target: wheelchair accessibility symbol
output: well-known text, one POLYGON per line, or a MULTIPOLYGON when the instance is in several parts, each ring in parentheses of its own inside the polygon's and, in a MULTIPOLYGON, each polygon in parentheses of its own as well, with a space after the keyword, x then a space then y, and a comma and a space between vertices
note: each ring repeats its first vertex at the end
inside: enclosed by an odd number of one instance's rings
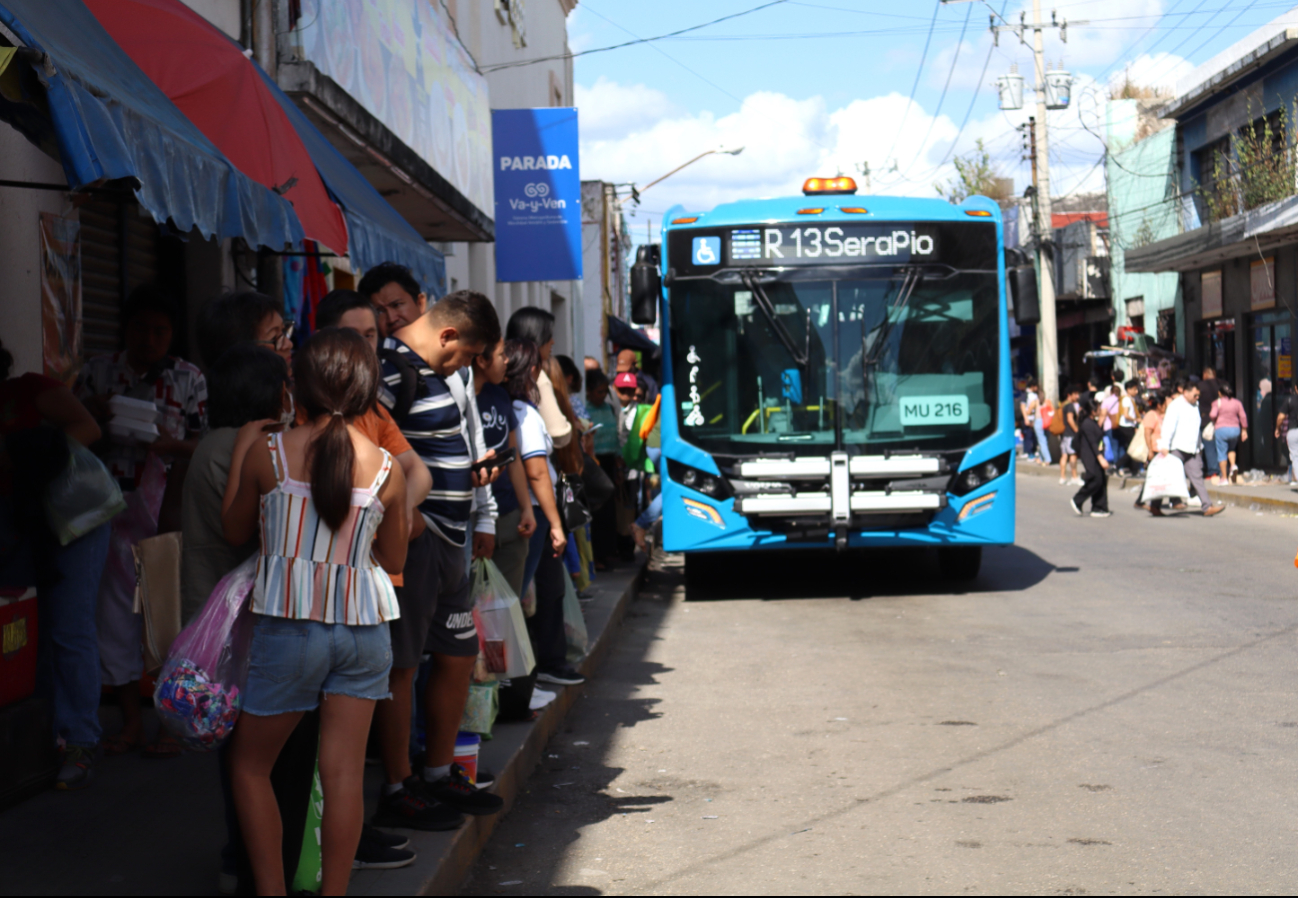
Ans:
POLYGON ((692 243, 693 265, 720 265, 720 258, 721 242, 719 237, 695 237, 692 243))

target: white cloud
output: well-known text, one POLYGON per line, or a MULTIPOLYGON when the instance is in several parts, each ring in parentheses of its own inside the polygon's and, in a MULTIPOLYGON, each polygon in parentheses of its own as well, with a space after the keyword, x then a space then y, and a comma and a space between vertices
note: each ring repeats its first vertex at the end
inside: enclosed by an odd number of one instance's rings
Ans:
MULTIPOLYGON (((615 98, 656 95, 644 86, 626 86, 606 81, 578 94, 582 128, 582 177, 644 185, 709 148, 745 146, 739 157, 716 155, 700 161, 644 193, 643 208, 656 215, 679 203, 691 209, 705 209, 737 199, 797 194, 805 177, 842 173, 856 177, 865 193, 863 167, 870 164, 872 193, 935 196, 934 182, 951 180, 955 171, 949 157, 969 99, 964 98, 937 117, 898 93, 855 100, 831 110, 819 96, 798 100, 773 91, 750 94, 735 113, 718 117, 709 112, 689 113, 671 109, 651 117, 638 106, 631 115, 615 98)), ((1072 109, 1049 114, 1054 133, 1053 191, 1103 189, 1103 170, 1095 166, 1103 147, 1081 127, 1078 97, 1096 95, 1098 87, 1080 78, 1072 109)), ((982 138, 1003 176, 1014 178, 1019 192, 1028 184, 1028 165, 1021 160, 1021 138, 1014 129, 1036 111, 1031 105, 1011 113, 994 112, 969 122, 953 152, 965 154, 982 138)), ((1093 101, 1085 111, 1087 123, 1098 130, 1093 101)))
POLYGON ((1107 80, 1110 87, 1120 86, 1128 80, 1134 85, 1161 89, 1170 93, 1174 91, 1178 81, 1194 70, 1194 65, 1182 57, 1164 52, 1152 54, 1143 54, 1112 73, 1107 80))
POLYGON ((663 119, 674 111, 672 104, 663 92, 641 85, 624 86, 600 76, 592 87, 575 86, 575 102, 580 111, 580 125, 584 139, 621 138, 633 132, 638 125, 663 119))

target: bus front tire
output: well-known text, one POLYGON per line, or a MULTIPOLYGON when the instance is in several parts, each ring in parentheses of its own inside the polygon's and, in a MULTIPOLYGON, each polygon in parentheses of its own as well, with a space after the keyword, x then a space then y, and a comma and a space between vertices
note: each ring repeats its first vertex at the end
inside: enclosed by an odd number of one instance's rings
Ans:
POLYGON ((938 550, 940 572, 944 579, 958 581, 973 581, 977 576, 980 569, 982 557, 982 549, 979 545, 972 547, 946 547, 938 550))

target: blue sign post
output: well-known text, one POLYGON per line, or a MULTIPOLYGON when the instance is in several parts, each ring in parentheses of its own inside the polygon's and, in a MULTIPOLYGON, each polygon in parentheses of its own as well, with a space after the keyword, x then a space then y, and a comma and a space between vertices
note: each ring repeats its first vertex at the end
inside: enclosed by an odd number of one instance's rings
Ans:
POLYGON ((497 281, 579 280, 583 277, 581 227, 581 189, 578 148, 578 118, 576 108, 492 110, 497 281))

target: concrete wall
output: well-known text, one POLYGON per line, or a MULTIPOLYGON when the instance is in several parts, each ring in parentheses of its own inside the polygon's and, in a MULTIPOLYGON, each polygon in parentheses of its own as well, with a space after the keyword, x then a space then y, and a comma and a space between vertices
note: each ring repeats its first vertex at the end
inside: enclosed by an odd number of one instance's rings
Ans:
POLYGON ((218 27, 227 35, 237 41, 241 34, 241 0, 182 0, 184 4, 218 27))
MULTIPOLYGON (((13 373, 42 372, 41 321, 41 267, 39 233, 39 218, 41 211, 76 217, 76 212, 67 194, 58 191, 21 188, 0 188, 0 247, 6 260, 3 298, 0 302, 0 339, 16 359, 13 373)), ((4 160, 5 179, 60 184, 66 183, 61 165, 43 153, 7 124, 0 123, 0 158, 4 160)))

